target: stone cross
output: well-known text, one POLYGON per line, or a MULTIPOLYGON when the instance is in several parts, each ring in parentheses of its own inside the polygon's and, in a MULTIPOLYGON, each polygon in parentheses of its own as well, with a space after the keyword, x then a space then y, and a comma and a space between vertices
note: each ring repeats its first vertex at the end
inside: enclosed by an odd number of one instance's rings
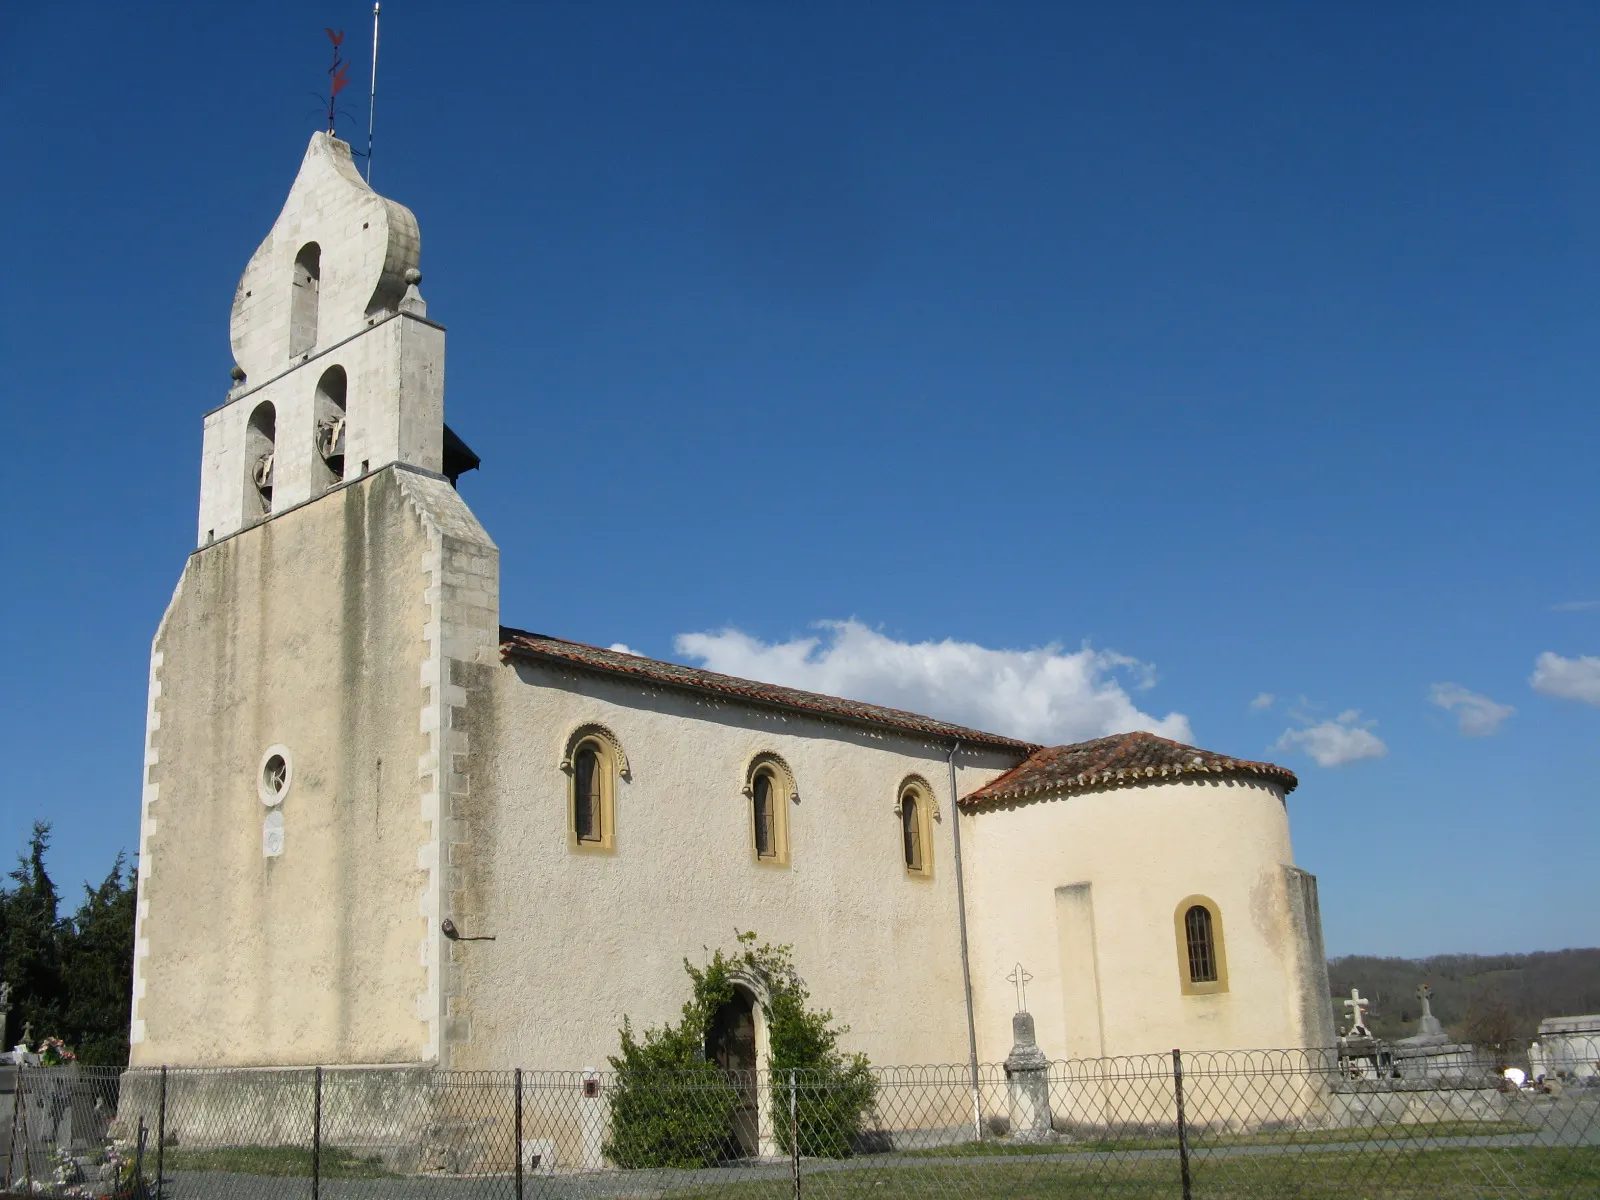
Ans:
POLYGON ((1027 1011, 1026 1006, 1025 984, 1034 977, 1025 971, 1019 961, 1015 966, 1014 971, 1006 977, 1008 982, 1013 982, 1017 993, 1017 1012, 1027 1011))
POLYGON ((1371 1036, 1364 1023, 1364 1013, 1370 1006, 1370 1001, 1359 996, 1359 988, 1352 987, 1351 998, 1342 1002, 1344 1006, 1351 1010, 1351 1027, 1347 1036, 1371 1036))
POLYGON ((1432 1013, 1431 1006, 1432 988, 1424 984, 1417 989, 1417 996, 1421 1003, 1422 1013, 1419 1024, 1418 1038, 1424 1038, 1440 1042, 1445 1041, 1445 1032, 1441 1023, 1432 1013))
POLYGON ((10 1005, 11 988, 9 982, 0 982, 0 1046, 4 1046, 7 1029, 10 1005))

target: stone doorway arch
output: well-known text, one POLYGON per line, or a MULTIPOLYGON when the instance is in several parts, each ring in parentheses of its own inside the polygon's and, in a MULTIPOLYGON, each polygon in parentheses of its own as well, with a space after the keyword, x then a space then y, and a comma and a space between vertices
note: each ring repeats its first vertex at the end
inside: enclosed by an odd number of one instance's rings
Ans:
POLYGON ((731 1123, 730 1144, 739 1157, 770 1158, 780 1155, 773 1133, 770 1108, 770 1044, 766 1012, 771 998, 763 980, 742 970, 730 971, 734 995, 712 1014, 706 1033, 705 1051, 707 1059, 717 1064, 740 1095, 731 1123))

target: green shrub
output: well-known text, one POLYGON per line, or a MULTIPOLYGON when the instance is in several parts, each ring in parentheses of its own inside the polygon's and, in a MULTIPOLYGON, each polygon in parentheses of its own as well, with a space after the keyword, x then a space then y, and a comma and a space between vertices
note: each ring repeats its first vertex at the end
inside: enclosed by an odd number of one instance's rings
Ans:
POLYGON ((684 1005, 684 1016, 678 1025, 644 1032, 642 1039, 636 1038, 626 1017, 621 1032, 621 1055, 609 1058, 617 1077, 610 1093, 611 1131, 604 1153, 621 1168, 663 1167, 693 1168, 711 1165, 726 1157, 737 1094, 714 1064, 704 1058, 704 1023, 693 1000, 684 1005))
POLYGON ((732 958, 717 949, 704 969, 683 963, 693 985, 676 1024, 636 1034, 626 1017, 621 1032, 621 1055, 608 1058, 617 1076, 610 1094, 611 1133, 604 1152, 621 1168, 708 1166, 737 1154, 731 1123, 740 1099, 738 1091, 705 1055, 706 1034, 720 1007, 734 999, 736 973, 758 979, 770 997, 763 1007, 769 1033, 773 1130, 786 1154, 793 1150, 789 1113, 791 1076, 794 1081, 800 1154, 840 1158, 850 1153, 871 1109, 876 1085, 864 1055, 845 1056, 836 1045, 849 1028, 835 1025, 831 1012, 810 1010, 808 992, 794 968, 790 946, 757 945, 754 933, 738 934, 740 949, 732 958))
POLYGON ((808 1008, 810 994, 793 968, 789 946, 746 948, 742 966, 763 978, 772 997, 766 1011, 771 1055, 771 1108, 777 1138, 786 1154, 794 1151, 790 1113, 790 1079, 793 1075, 795 1110, 793 1127, 798 1133, 800 1155, 835 1158, 848 1156, 862 1132, 876 1095, 876 1081, 864 1054, 845 1055, 838 1048, 838 1040, 850 1031, 847 1026, 835 1026, 832 1012, 808 1008))

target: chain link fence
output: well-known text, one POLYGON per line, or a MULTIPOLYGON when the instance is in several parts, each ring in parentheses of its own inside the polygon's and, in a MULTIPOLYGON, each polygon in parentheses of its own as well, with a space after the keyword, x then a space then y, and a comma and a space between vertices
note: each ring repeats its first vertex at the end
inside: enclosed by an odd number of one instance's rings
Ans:
POLYGON ((1004 1066, 877 1068, 864 1075, 704 1070, 650 1074, 434 1071, 423 1068, 169 1069, 20 1068, 0 1083, 0 1162, 15 1193, 170 1200, 377 1197, 661 1197, 689 1198, 902 1197, 1352 1198, 1600 1196, 1600 1084, 1576 1080, 1519 1088, 1501 1077, 1498 1060, 1457 1061, 1439 1078, 1402 1078, 1388 1064, 1313 1051, 1174 1053, 1167 1055, 1062 1062, 1008 1072, 1004 1066))

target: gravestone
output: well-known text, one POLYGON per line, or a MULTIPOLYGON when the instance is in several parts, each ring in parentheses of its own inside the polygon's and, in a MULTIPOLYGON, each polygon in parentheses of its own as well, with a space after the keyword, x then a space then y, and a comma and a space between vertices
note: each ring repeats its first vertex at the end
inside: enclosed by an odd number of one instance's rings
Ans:
POLYGON ((1447 1041, 1448 1037, 1441 1023, 1431 1010, 1432 988, 1425 984, 1417 988, 1417 994, 1422 1006, 1422 1013, 1417 1034, 1405 1040, 1413 1044, 1423 1044, 1426 1039, 1435 1039, 1441 1043, 1447 1041))
POLYGON ((1432 988, 1423 984, 1416 992, 1423 1008, 1417 1034, 1395 1042, 1393 1054, 1396 1073, 1406 1079, 1442 1081, 1462 1078, 1482 1073, 1476 1070, 1476 1056, 1472 1046, 1453 1043, 1439 1020, 1431 1011, 1432 988))
POLYGON ((1344 1007, 1350 1009, 1351 1026, 1345 1037, 1349 1039, 1371 1039, 1372 1035, 1364 1021, 1366 1011, 1370 1006, 1370 1001, 1360 996, 1358 988, 1353 987, 1349 999, 1342 1002, 1344 1007))
POLYGON ((1005 1062, 1011 1140, 1018 1143, 1053 1141, 1052 1120, 1049 1090, 1049 1060, 1037 1044, 1033 1015, 1026 1010, 1025 984, 1030 978, 1019 962, 1009 979, 1017 988, 1018 1010, 1013 1017, 1013 1046, 1005 1062))
POLYGON ((1025 1010, 1013 1015, 1014 1045, 1004 1064, 1007 1083, 1011 1141, 1019 1142, 1044 1142, 1053 1138, 1049 1085, 1049 1060, 1037 1044, 1033 1016, 1025 1010))

